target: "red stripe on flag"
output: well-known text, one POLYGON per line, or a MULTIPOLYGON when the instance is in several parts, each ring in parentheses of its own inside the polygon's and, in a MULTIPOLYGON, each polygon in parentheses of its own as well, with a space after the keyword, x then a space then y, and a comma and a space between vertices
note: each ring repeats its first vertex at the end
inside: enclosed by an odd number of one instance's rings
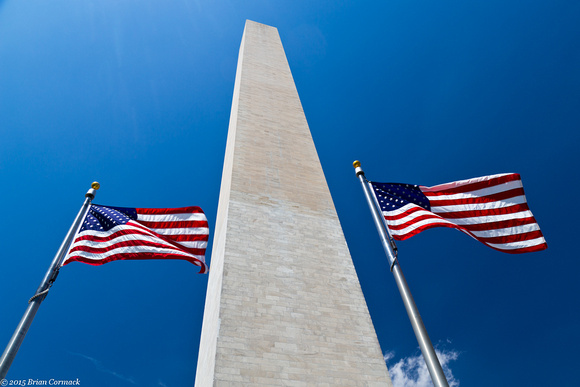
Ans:
POLYGON ((533 232, 515 234, 493 237, 473 237, 482 242, 486 243, 497 244, 501 244, 532 240, 537 238, 544 237, 540 230, 532 231, 533 232))
POLYGON ((418 211, 428 211, 421 207, 417 206, 412 206, 405 210, 405 211, 398 214, 390 215, 385 215, 386 220, 396 220, 404 218, 408 216, 408 215, 418 211))
POLYGON ((139 230, 129 229, 124 227, 113 232, 108 234, 98 235, 85 234, 81 233, 75 240, 75 244, 80 241, 87 240, 94 242, 107 242, 115 239, 122 236, 138 234, 139 235, 151 236, 152 231, 146 230, 139 230))
POLYGON ((203 221, 202 220, 196 221, 180 221, 158 222, 138 220, 136 221, 140 223, 149 228, 155 229, 172 228, 209 228, 207 220, 203 221))
POLYGON ((433 199, 429 198, 430 203, 431 207, 436 207, 452 205, 473 204, 486 203, 498 201, 520 196, 524 196, 524 192, 523 188, 517 188, 505 191, 494 194, 483 196, 475 196, 470 198, 441 200, 433 199))
POLYGON ((438 227, 457 228, 459 228, 455 225, 444 222, 440 222, 442 223, 431 223, 420 226, 412 230, 407 233, 398 235, 395 234, 391 236, 397 240, 405 240, 415 235, 416 235, 425 230, 438 227))
POLYGON ((495 186, 513 181, 521 180, 519 174, 514 173, 503 176, 496 177, 491 179, 473 183, 463 184, 450 188, 441 188, 444 184, 433 186, 432 187, 420 186, 421 191, 428 197, 440 195, 444 195, 462 193, 471 192, 495 186))
MULTIPOLYGON (((198 249, 193 249, 185 246, 179 243, 175 237, 182 236, 187 236, 187 234, 171 235, 163 235, 159 234, 154 231, 149 229, 144 226, 137 223, 133 221, 131 221, 126 224, 131 224, 137 227, 141 228, 150 233, 155 235, 158 238, 171 244, 177 248, 177 249, 181 249, 187 251, 185 252, 190 252, 198 249)), ((209 235, 205 235, 206 237, 209 235)))
POLYGON ((536 223, 535 217, 527 217, 525 218, 517 218, 500 221, 494 222, 489 222, 477 224, 462 225, 462 226, 470 231, 482 231, 498 229, 521 226, 536 223))
POLYGON ((483 210, 461 211, 451 212, 437 211, 433 213, 435 213, 443 218, 449 219, 466 218, 500 215, 516 214, 517 213, 526 211, 530 210, 526 202, 523 204, 518 204, 500 208, 494 209, 483 210))
POLYGON ((430 219, 434 219, 443 223, 443 222, 440 217, 434 214, 430 214, 426 213, 428 214, 421 215, 407 221, 407 222, 399 224, 389 224, 389 228, 392 230, 401 230, 421 221, 430 219))
POLYGON ((140 214, 154 215, 163 214, 170 214, 193 213, 203 213, 203 211, 200 207, 196 206, 189 206, 191 207, 173 208, 136 208, 137 213, 140 214))
MULTIPOLYGON (((120 241, 115 243, 109 246, 103 247, 96 247, 84 245, 83 244, 77 245, 70 250, 70 252, 81 251, 94 254, 106 253, 105 252, 118 248, 127 247, 149 247, 169 249, 174 249, 177 251, 183 251, 190 254, 195 255, 202 255, 205 253, 205 249, 201 249, 185 248, 181 247, 177 248, 170 245, 165 244, 156 242, 148 241, 138 239, 140 240, 136 240, 120 241)), ((84 240, 90 240, 89 238, 84 240)))
POLYGON ((171 239, 177 242, 181 242, 200 241, 208 241, 210 235, 206 234, 182 234, 180 235, 173 235, 172 234, 171 239))

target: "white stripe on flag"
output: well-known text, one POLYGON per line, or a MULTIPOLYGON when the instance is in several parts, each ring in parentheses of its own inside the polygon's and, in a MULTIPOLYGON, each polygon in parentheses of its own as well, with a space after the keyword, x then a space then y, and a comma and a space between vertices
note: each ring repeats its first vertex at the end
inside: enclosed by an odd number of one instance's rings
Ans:
POLYGON ((491 175, 477 178, 467 179, 454 182, 446 183, 430 187, 421 186, 420 188, 424 193, 429 192, 435 192, 442 191, 455 188, 457 187, 480 182, 487 181, 504 176, 513 175, 513 173, 505 173, 501 174, 491 175))
POLYGON ((468 225, 489 223, 507 220, 517 219, 532 218, 533 216, 530 210, 525 210, 525 211, 514 213, 498 215, 491 215, 475 217, 457 218, 453 218, 453 223, 460 225, 468 225))
POLYGON ((430 195, 430 193, 435 191, 427 191, 423 193, 431 200, 450 200, 467 199, 475 197, 479 197, 491 195, 519 188, 524 188, 520 180, 515 180, 517 181, 512 181, 498 185, 477 190, 463 193, 450 194, 446 195, 430 195))
POLYGON ((431 207, 432 212, 437 213, 448 213, 464 211, 470 211, 483 210, 496 209, 513 205, 526 203, 526 199, 524 195, 498 201, 489 202, 483 203, 477 203, 457 205, 449 205, 443 206, 431 207))
POLYGON ((156 222, 165 222, 188 221, 203 221, 207 220, 203 213, 181 213, 177 214, 138 214, 137 220, 141 221, 156 222))
POLYGON ((512 250, 529 247, 536 246, 545 243, 545 239, 543 237, 539 237, 534 239, 522 241, 507 243, 499 244, 495 244, 484 242, 483 243, 495 248, 507 250, 512 250))
POLYGON ((156 229, 152 228, 151 230, 159 234, 166 235, 209 235, 209 229, 200 227, 198 228, 170 228, 156 229))
POLYGON ((441 218, 430 218, 432 219, 427 219, 417 222, 414 223, 405 228, 398 230, 390 230, 391 234, 396 235, 403 235, 408 233, 413 230, 417 229, 423 226, 433 224, 449 224, 453 225, 453 223, 441 218))
POLYGON ((195 249, 206 249, 207 247, 208 242, 206 241, 178 241, 180 242, 175 242, 177 243, 184 246, 185 247, 195 249))
POLYGON ((71 257, 79 256, 85 258, 98 261, 98 260, 102 260, 112 255, 119 254, 130 253, 141 254, 145 252, 148 252, 160 254, 169 254, 180 255, 186 257, 193 257, 199 259, 204 256, 199 256, 187 253, 178 249, 160 248, 140 246, 127 246, 109 250, 103 253, 93 253, 82 251, 77 251, 72 254, 71 257))

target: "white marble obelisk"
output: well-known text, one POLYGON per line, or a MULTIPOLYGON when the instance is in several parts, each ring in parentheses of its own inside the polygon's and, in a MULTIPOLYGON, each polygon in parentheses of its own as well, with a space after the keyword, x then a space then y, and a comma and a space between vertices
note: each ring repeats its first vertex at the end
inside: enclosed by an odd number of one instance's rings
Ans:
POLYGON ((318 157, 276 27, 247 21, 240 49, 217 216, 195 386, 392 386, 387 369, 318 157))

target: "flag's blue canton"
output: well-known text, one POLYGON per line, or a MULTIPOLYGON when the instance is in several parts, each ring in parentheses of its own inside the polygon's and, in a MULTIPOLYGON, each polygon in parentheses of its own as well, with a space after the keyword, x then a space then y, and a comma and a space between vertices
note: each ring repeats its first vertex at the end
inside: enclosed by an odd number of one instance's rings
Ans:
POLYGON ((118 225, 126 224, 131 219, 137 220, 137 213, 135 209, 130 208, 108 207, 96 205, 91 205, 91 207, 80 230, 80 232, 87 230, 103 231, 107 231, 118 225))
POLYGON ((430 203, 427 197, 423 194, 418 185, 391 183, 379 183, 371 182, 382 211, 390 211, 398 209, 409 203, 415 204, 429 211, 430 211, 430 203))

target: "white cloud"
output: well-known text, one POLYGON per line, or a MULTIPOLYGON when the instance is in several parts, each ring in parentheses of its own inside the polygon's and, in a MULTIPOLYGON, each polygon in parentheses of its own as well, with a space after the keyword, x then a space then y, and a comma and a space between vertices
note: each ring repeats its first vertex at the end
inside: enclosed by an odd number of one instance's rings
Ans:
MULTIPOLYGON (((394 358, 394 352, 388 352, 383 355, 388 366, 389 371, 394 387, 432 387, 433 384, 425 362, 421 354, 401 359, 393 365, 388 362, 394 358)), ((458 358, 460 352, 454 351, 442 351, 436 350, 437 356, 440 362, 450 387, 459 387, 459 381, 455 379, 449 366, 449 362, 458 358)))

